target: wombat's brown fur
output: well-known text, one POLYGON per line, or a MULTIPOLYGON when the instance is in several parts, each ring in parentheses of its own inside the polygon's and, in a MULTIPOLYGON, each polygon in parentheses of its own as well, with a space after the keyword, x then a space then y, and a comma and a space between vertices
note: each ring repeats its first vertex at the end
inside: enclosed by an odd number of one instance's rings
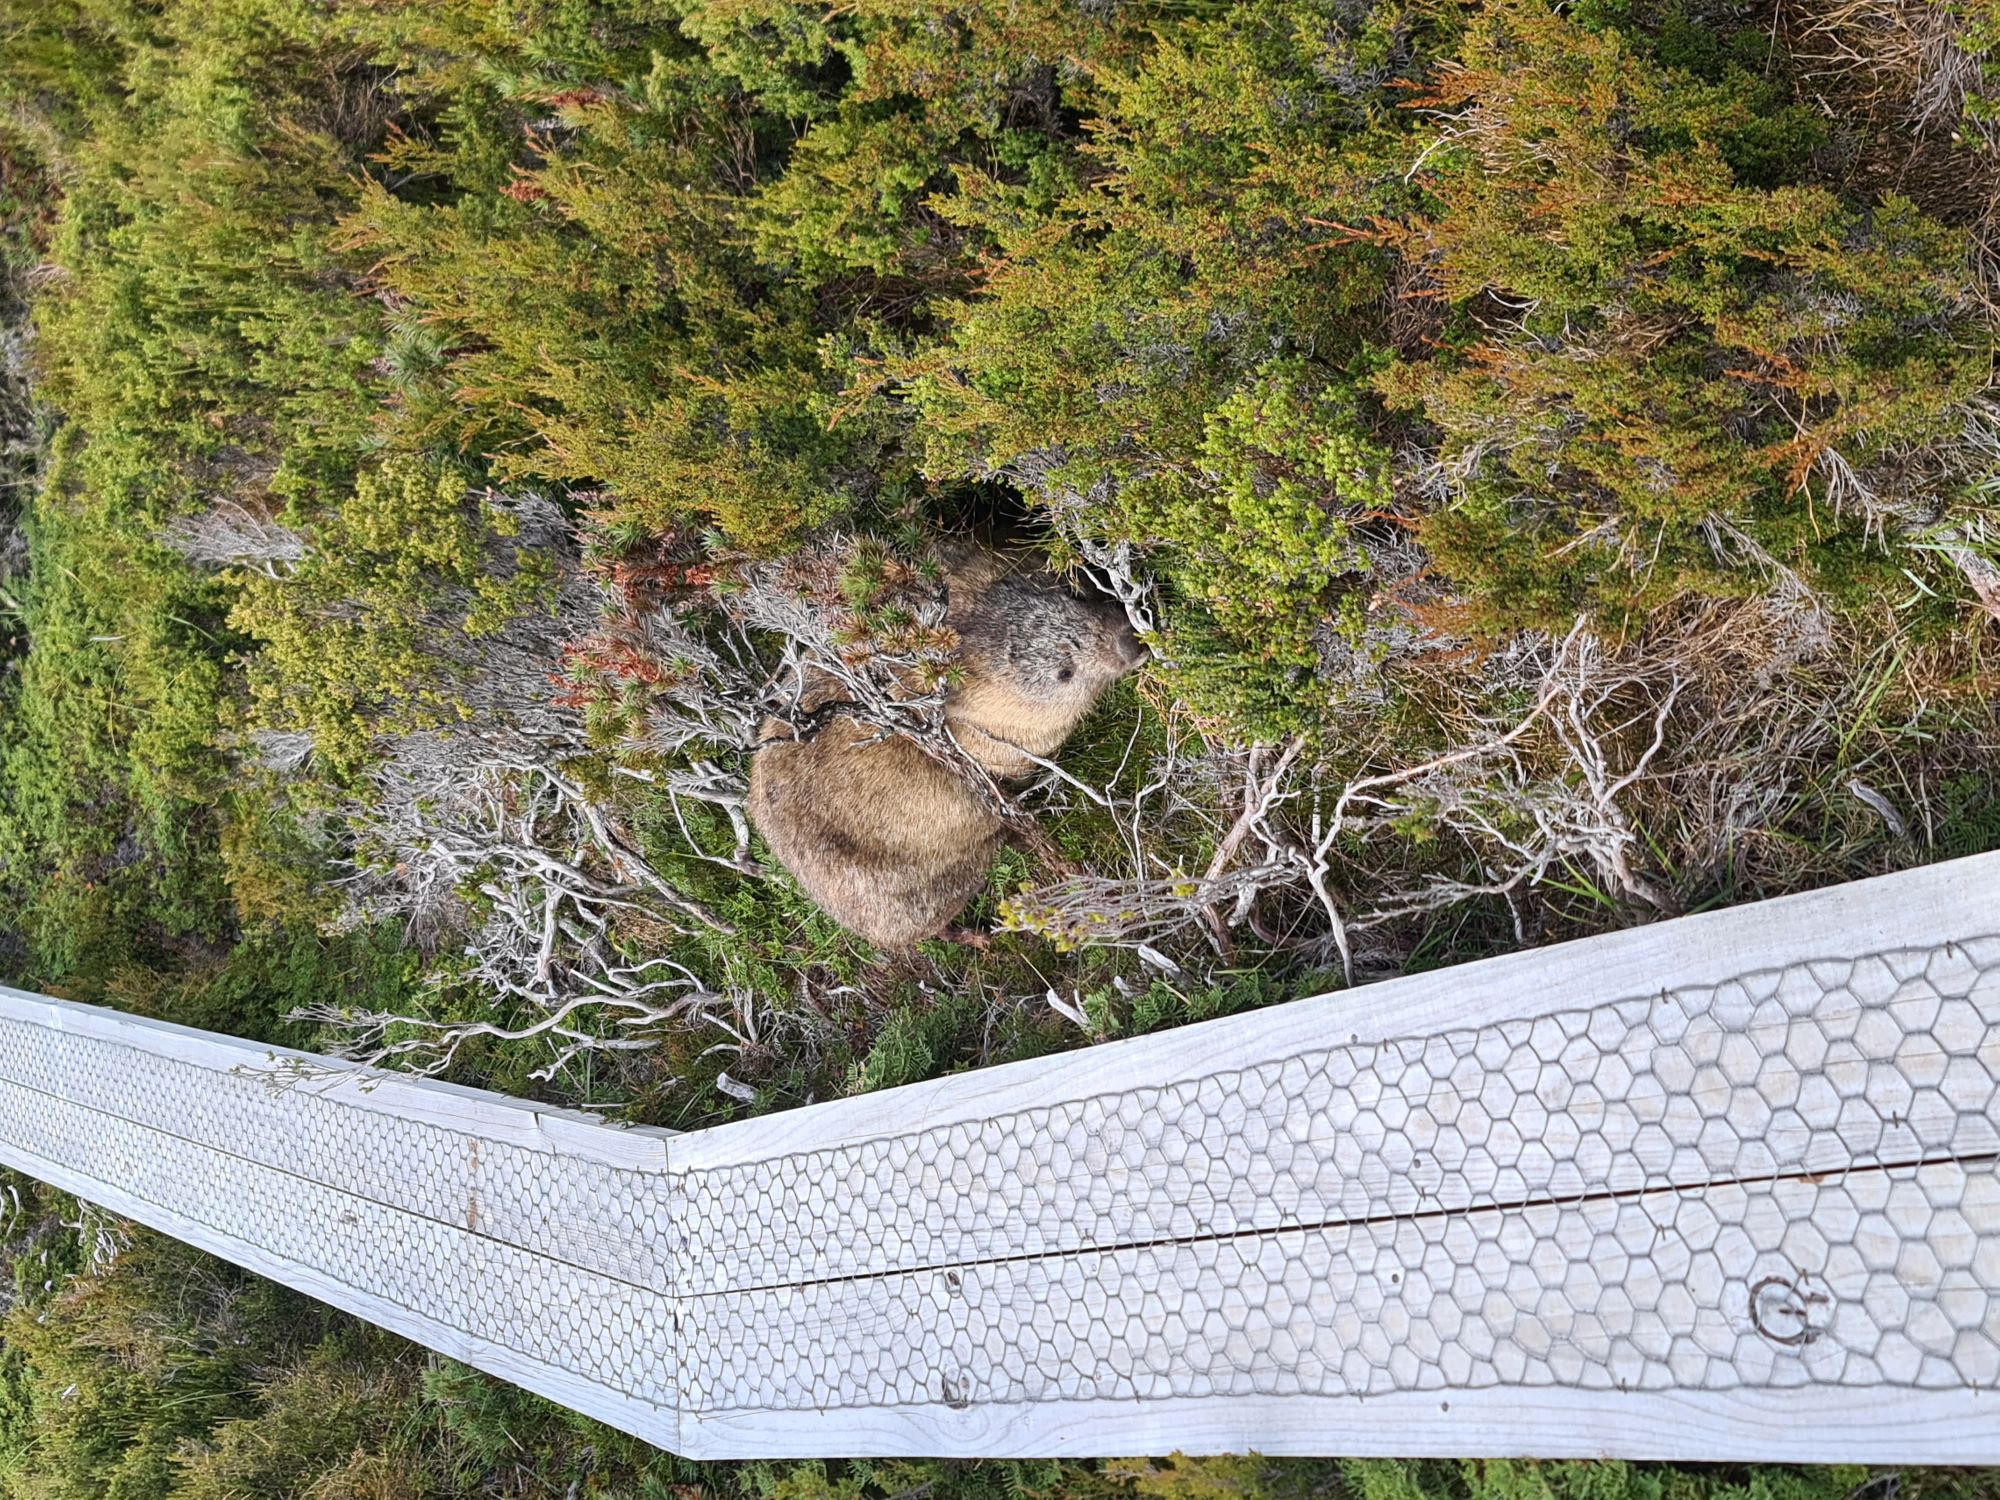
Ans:
MULTIPOLYGON (((821 907, 842 924, 883 948, 900 949, 942 932, 982 884, 1003 835, 1003 824, 972 785, 906 740, 836 713, 803 740, 779 720, 766 721, 750 777, 748 813, 778 859, 821 907)), ((1034 768, 1021 752, 1051 756, 1105 689, 1147 657, 1118 605, 1106 598, 1081 599, 1052 578, 982 550, 946 557, 947 625, 959 637, 954 659, 961 678, 948 693, 944 715, 967 752, 998 779, 1025 775, 1034 768)))

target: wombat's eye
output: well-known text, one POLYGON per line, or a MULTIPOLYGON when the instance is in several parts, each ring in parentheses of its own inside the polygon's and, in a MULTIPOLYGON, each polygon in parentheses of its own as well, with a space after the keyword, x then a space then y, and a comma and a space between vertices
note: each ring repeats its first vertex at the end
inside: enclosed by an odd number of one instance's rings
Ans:
POLYGON ((1066 666, 1060 670, 1057 675, 1059 681, 1066 683, 1072 680, 1075 674, 1073 667, 1066 666))

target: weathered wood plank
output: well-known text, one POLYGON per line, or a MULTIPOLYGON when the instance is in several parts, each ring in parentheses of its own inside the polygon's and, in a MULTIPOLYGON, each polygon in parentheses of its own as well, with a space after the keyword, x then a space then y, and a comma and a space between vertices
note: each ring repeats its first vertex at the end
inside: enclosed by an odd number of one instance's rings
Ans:
POLYGON ((0 1081, 0 1156, 10 1165, 436 1349, 665 1446, 679 1442, 677 1321, 672 1297, 527 1252, 484 1235, 345 1192, 0 1081))
POLYGON ((462 1225, 580 1267, 666 1289, 672 1263, 666 1249, 670 1208, 664 1132, 619 1130, 568 1112, 536 1109, 516 1100, 375 1073, 311 1056, 175 1031, 161 1032, 157 1051, 132 1018, 97 1012, 114 1023, 87 1025, 74 1008, 60 1028, 36 1021, 48 1003, 0 994, 0 1079, 447 1224, 462 1225))
POLYGON ((1197 1073, 1258 1063, 1335 1043, 1376 1043, 1538 1017, 1581 1004, 1654 995, 1665 989, 1718 987, 1745 974, 1783 968, 1810 956, 1853 957, 1900 948, 1929 949, 2000 930, 2000 854, 1991 854, 1499 957, 1063 1054, 1017 1062, 676 1137, 675 1163, 690 1170, 824 1149, 900 1130, 915 1130, 1138 1087, 1177 1077, 1191 1063, 1197 1073))
MULTIPOLYGON (((875 1139, 690 1171, 686 1215, 689 1291, 711 1292, 1074 1249, 1706 1183, 1985 1154, 2000 1149, 1989 1078, 1977 1055, 1995 1018, 1991 992, 1972 997, 1975 980, 2000 970, 2000 937, 1747 972, 1723 986, 1676 989, 1495 1024, 1346 1046, 1318 1046, 1244 1065, 1216 1067, 1227 1038, 1180 1040, 1149 1083, 927 1129, 886 1122, 875 1139)), ((677 1170, 698 1141, 690 1136, 674 1149, 677 1170)))
POLYGON ((1203 1450, 2000 1460, 2000 1197, 2000 857, 1991 856, 1387 984, 1084 1051, 688 1135, 621 1129, 581 1116, 13 992, 0 992, 0 1158, 662 1444, 703 1455, 1203 1450))
MULTIPOLYGON (((1887 1094, 1879 1126, 1839 1107, 1864 1045, 1897 1047, 1875 1031, 1909 1011, 1896 967, 1938 965, 1946 989, 1956 941, 2000 932, 2000 863, 1966 861, 1471 965, 1052 1058, 998 1068, 680 1137, 672 1159, 701 1180, 689 1217, 691 1289, 750 1286, 1152 1238, 1407 1209, 1420 1197, 1456 1206, 1520 1195, 1537 1167, 1546 1191, 1571 1190, 1574 1167, 1612 1189, 1695 1179, 1740 1165, 1703 1157, 1698 1121, 1739 1087, 1722 1068, 1721 1043, 1731 1031, 1730 1067, 1754 1061, 1763 1095, 1776 1102, 1766 1139, 1736 1141, 1742 1170, 1833 1169, 1857 1153, 1907 1161, 1960 1128, 1962 1109, 1914 1083, 1902 1114, 1887 1094), (1480 1115, 1541 1146, 1507 1178, 1472 1151, 1480 1115), (1539 1079, 1576 1042, 1581 1071, 1613 1037, 1632 1086, 1569 1078, 1539 1079), (1227 1150, 1197 1149, 1206 1172, 1174 1171, 1160 1150, 1179 1120, 1181 1143, 1227 1138, 1227 1150), (1805 1002, 1825 1009, 1829 1035, 1778 1036, 1805 1002), (1468 1121, 1436 1132, 1422 1105, 1437 1093, 1468 1121), (1845 999, 1830 969, 1858 960, 1857 992, 1845 999), (1820 1079, 1785 1107, 1785 1073, 1820 1079), (1135 1160, 1163 1178, 1153 1191, 1135 1191, 1135 1160), (1863 1005, 1876 1012, 1868 1036, 1849 1035, 1863 1005), (1383 1102, 1417 1126, 1390 1134, 1383 1102), (1548 1032, 1582 1023, 1581 1040, 1548 1032)), ((1962 1150, 1990 1149, 1992 1115, 1972 1110, 1962 1150)))
POLYGON ((2000 1387, 2000 1244, 1980 1248, 1972 1223, 2000 1224, 2000 1178, 1956 1163, 1532 1204, 1009 1260, 689 1299, 687 1408, 702 1418, 739 1412, 820 1411, 956 1403, 1030 1409, 1076 1400, 1146 1404, 1163 1399, 1367 1399, 1408 1392, 1556 1388, 1626 1394, 1818 1387, 1976 1389, 2000 1387))
POLYGON ((892 1454, 1008 1457, 1091 1456, 1165 1451, 1289 1455, 1587 1458, 1807 1463, 1992 1464, 2000 1398, 1989 1392, 1818 1388, 1612 1395, 1561 1389, 1501 1388, 1437 1395, 1423 1393, 1338 1402, 1259 1399, 1070 1402, 1048 1420, 1024 1420, 1018 1410, 983 1406, 871 1408, 837 1413, 736 1413, 710 1418, 691 1429, 683 1451, 698 1458, 791 1457, 892 1454))

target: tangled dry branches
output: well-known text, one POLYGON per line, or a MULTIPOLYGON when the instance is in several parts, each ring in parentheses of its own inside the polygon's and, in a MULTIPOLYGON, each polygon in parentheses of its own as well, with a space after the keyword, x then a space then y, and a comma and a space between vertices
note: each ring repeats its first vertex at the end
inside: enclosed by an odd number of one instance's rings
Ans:
POLYGON ((348 1052, 370 1062, 396 1060, 426 1072, 441 1071, 472 1036, 518 1041, 545 1035, 562 1042, 550 1071, 587 1050, 628 1050, 657 1037, 658 1028, 716 1001, 685 966, 663 959, 634 960, 615 928, 620 919, 661 936, 695 926, 728 936, 731 926, 664 878, 583 788, 556 768, 452 735, 414 736, 371 771, 371 795, 350 811, 362 839, 347 881, 349 922, 400 919, 414 944, 434 948, 448 934, 466 934, 458 961, 435 970, 434 983, 462 985, 535 1018, 518 1026, 485 1020, 450 1023, 316 1006, 297 1013, 348 1035, 348 1052))
POLYGON ((162 543, 198 566, 252 568, 273 579, 283 578, 308 555, 308 544, 299 533, 234 498, 218 497, 201 511, 175 518, 161 532, 162 543))
POLYGON ((1580 622, 1560 641, 1537 637, 1491 663, 1489 687, 1534 683, 1533 704, 1510 724, 1474 717, 1450 748, 1417 762, 1334 784, 1297 739, 1281 747, 1193 751, 1179 742, 1135 794, 1090 793, 1117 821, 1134 862, 1130 876, 1080 875, 1024 893, 1005 907, 1006 924, 1076 943, 1156 944, 1193 929, 1226 953, 1230 930, 1245 925, 1268 942, 1330 948, 1351 976, 1356 966, 1355 934, 1477 896, 1506 896, 1545 879, 1560 866, 1587 869, 1616 897, 1654 911, 1672 911, 1674 898, 1644 871, 1629 799, 1662 755, 1686 681, 1671 671, 1616 662, 1580 622), (1164 792, 1163 814, 1181 844, 1201 825, 1212 832, 1214 853, 1200 873, 1161 867, 1143 829, 1149 800, 1164 792), (1395 876, 1397 855, 1413 835, 1449 839, 1472 863, 1470 877, 1427 872, 1412 880, 1395 876), (1297 902, 1306 896, 1319 913, 1318 936, 1305 932, 1297 902))

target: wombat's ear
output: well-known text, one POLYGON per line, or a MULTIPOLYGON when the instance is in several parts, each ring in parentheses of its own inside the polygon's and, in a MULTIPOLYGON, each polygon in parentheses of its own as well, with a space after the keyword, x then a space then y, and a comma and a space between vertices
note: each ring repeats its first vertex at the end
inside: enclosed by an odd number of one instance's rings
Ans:
POLYGON ((951 585, 965 592, 978 592, 1014 570, 1008 558, 966 538, 948 538, 938 544, 936 555, 946 574, 951 585))

